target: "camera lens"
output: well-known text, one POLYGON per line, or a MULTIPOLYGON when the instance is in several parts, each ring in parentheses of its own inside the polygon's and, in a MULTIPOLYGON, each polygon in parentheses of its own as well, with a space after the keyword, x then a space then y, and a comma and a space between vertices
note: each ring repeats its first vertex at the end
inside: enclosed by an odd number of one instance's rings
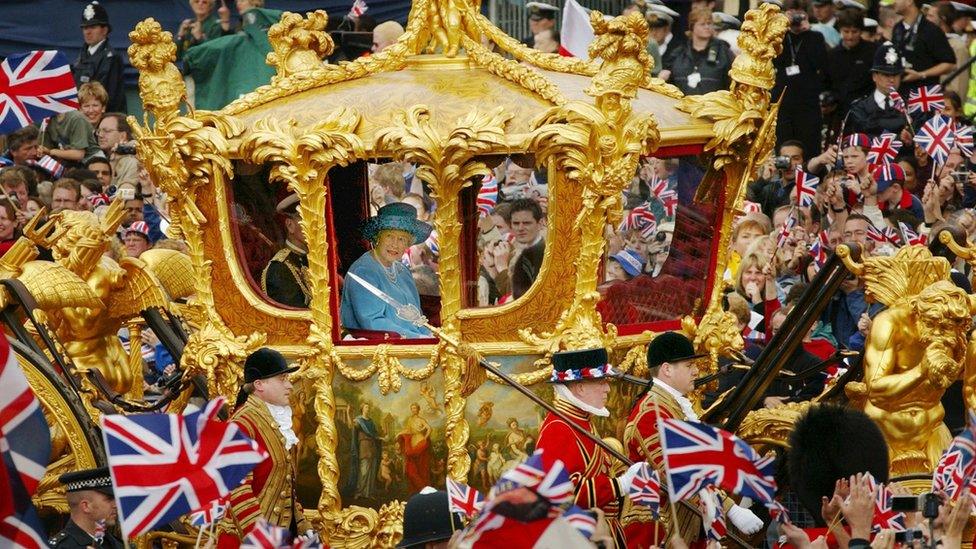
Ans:
POLYGON ((922 513, 923 517, 933 519, 938 517, 939 513, 939 507, 941 503, 940 498, 935 494, 930 492, 923 495, 924 500, 923 504, 922 513))

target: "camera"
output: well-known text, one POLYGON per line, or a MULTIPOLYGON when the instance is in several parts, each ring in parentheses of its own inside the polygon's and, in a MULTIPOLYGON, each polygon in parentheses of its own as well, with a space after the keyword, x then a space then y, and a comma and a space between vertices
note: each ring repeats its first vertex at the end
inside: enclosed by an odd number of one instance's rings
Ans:
POLYGON ((920 540, 924 538, 923 532, 919 529, 915 528, 910 530, 900 531, 895 533, 895 543, 909 544, 916 540, 920 540))
POLYGON ((939 513, 939 508, 941 501, 938 495, 930 492, 917 495, 897 495, 892 498, 892 512, 922 512, 923 517, 933 519, 937 517, 939 513))
POLYGON ((790 157, 786 156, 775 156, 774 159, 774 167, 778 170, 787 170, 791 168, 792 163, 790 157))
POLYGON ((135 145, 128 144, 124 144, 120 143, 115 148, 114 153, 121 155, 136 155, 136 149, 135 145))

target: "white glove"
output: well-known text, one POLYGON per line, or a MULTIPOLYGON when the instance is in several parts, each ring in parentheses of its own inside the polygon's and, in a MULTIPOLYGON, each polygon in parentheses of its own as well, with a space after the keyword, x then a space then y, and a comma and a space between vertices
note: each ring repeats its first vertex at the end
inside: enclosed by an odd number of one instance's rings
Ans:
POLYGON ((738 505, 734 505, 728 510, 727 515, 735 527, 745 534, 750 535, 754 534, 760 531, 764 526, 763 521, 750 510, 738 505))
POLYGON ((625 473, 616 478, 621 491, 626 494, 629 490, 637 473, 645 464, 645 462, 641 461, 633 464, 629 467, 625 473))
POLYGON ((313 543, 320 543, 319 537, 316 531, 312 529, 308 529, 304 535, 299 535, 296 541, 300 540, 310 544, 313 543))

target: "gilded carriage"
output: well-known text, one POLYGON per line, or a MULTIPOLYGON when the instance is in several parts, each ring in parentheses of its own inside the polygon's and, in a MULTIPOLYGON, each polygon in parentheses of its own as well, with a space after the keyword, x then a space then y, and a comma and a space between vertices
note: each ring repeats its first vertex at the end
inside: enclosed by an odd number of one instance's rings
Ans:
MULTIPOLYGON (((531 51, 495 28, 474 3, 420 0, 413 7, 405 34, 385 51, 337 66, 320 61, 333 49, 324 12, 285 15, 269 30, 273 81, 214 113, 185 108, 185 86, 176 66, 173 38, 150 18, 131 31, 130 61, 140 72, 140 91, 147 114, 143 121, 130 120, 139 142, 138 157, 168 199, 173 228, 188 245, 193 277, 192 288, 166 277, 189 300, 155 323, 175 341, 185 379, 198 380, 197 392, 234 398, 241 383, 243 358, 260 346, 274 346, 299 365, 295 410, 300 439, 302 504, 335 547, 387 547, 397 538, 405 498, 425 484, 442 485, 447 474, 484 489, 496 471, 529 452, 541 414, 492 376, 477 387, 464 386, 476 377, 454 347, 434 339, 351 339, 337 318, 345 268, 367 249, 357 230, 369 213, 369 165, 395 161, 411 165, 436 205, 431 218, 439 242, 438 275, 423 311, 447 334, 464 342, 541 394, 553 351, 606 345, 622 370, 644 374, 643 349, 656 332, 681 328, 691 333, 714 367, 719 355, 742 346, 735 320, 721 309, 721 281, 727 263, 731 225, 758 160, 767 156, 774 137, 773 59, 779 52, 787 21, 771 3, 749 13, 743 26, 729 90, 691 98, 650 75, 646 21, 637 14, 609 19, 592 12, 592 61, 531 51), (547 243, 540 271, 525 295, 499 306, 477 307, 478 192, 493 167, 508 158, 543 171, 548 182, 547 243), (624 191, 631 183, 642 156, 667 161, 677 182, 670 248, 647 283, 610 294, 599 284, 608 246, 608 228, 621 224, 624 191), (262 292, 259 272, 281 237, 267 213, 284 193, 297 193, 301 229, 308 246, 307 282, 311 300, 306 310, 278 304, 262 292), (366 459, 358 446, 363 427, 359 419, 370 421, 380 443, 366 459)), ((65 432, 90 434, 72 445, 79 467, 99 461, 98 442, 86 421, 100 412, 90 403, 74 403, 65 432)), ((615 407, 622 413, 632 393, 624 387, 614 394, 615 407)), ((185 388, 168 408, 180 410, 193 388, 185 388)), ((619 436, 623 424, 606 422, 603 433, 619 436)), ((37 387, 58 383, 57 375, 30 380, 37 387)))

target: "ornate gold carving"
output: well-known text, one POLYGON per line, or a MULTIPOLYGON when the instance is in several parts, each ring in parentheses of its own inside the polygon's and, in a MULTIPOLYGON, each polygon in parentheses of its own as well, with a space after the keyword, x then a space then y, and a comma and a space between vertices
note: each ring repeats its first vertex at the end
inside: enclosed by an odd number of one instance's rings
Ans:
MULTIPOLYGON (((445 273, 460 273, 462 268, 459 254, 461 233, 458 197, 462 189, 470 185, 473 178, 491 173, 484 162, 471 160, 477 156, 497 151, 504 143, 504 128, 511 116, 498 109, 485 113, 476 110, 458 120, 454 129, 444 136, 431 127, 429 110, 423 106, 417 106, 398 115, 396 126, 378 132, 376 149, 395 151, 395 158, 418 164, 416 177, 430 186, 432 196, 439 204, 432 221, 441 245, 439 269, 445 273)), ((466 479, 471 458, 466 450, 469 428, 464 416, 465 400, 460 391, 465 361, 453 351, 445 348, 441 354, 444 373, 446 423, 449 473, 454 479, 466 479)), ((446 276, 441 279, 441 306, 442 330, 449 336, 460 340, 460 324, 456 316, 462 305, 462 292, 459 276, 446 276)))
POLYGON ((837 253, 849 270, 865 281, 865 297, 870 301, 874 301, 890 306, 907 297, 917 295, 925 288, 937 281, 948 280, 950 269, 948 261, 941 257, 934 257, 925 246, 905 246, 899 249, 895 256, 887 257, 882 256, 865 258, 861 264, 854 261, 847 246, 838 246, 837 253))
POLYGON ((766 445, 779 447, 785 449, 789 449, 789 437, 795 424, 799 419, 813 404, 809 402, 794 403, 792 402, 776 408, 763 408, 749 412, 735 433, 749 444, 757 447, 766 445))
POLYGON ((279 80, 296 75, 304 75, 321 69, 323 65, 322 58, 330 54, 334 48, 334 44, 330 36, 325 30, 328 20, 328 14, 322 10, 307 13, 306 19, 297 13, 285 12, 277 23, 271 26, 268 32, 268 38, 273 50, 267 57, 267 64, 276 68, 277 74, 272 81, 272 86, 277 85, 279 80))
POLYGON ((310 129, 299 130, 293 119, 283 123, 270 119, 259 121, 240 145, 240 155, 251 163, 270 165, 270 180, 284 182, 299 198, 300 223, 309 249, 308 281, 312 296, 310 304, 312 323, 308 339, 312 351, 299 361, 301 369, 297 376, 315 379, 316 440, 320 457, 318 469, 322 487, 318 510, 329 517, 341 507, 338 485, 338 464, 334 453, 338 440, 334 422, 335 405, 332 389, 333 367, 340 362, 331 340, 332 320, 329 301, 330 285, 328 263, 328 236, 325 222, 327 173, 330 168, 337 165, 345 166, 355 158, 364 156, 363 143, 354 133, 360 121, 359 114, 349 109, 339 109, 310 129))
POLYGON ((384 505, 378 510, 356 506, 352 506, 341 510, 337 515, 334 529, 330 531, 329 542, 331 546, 352 549, 383 549, 396 546, 402 539, 402 530, 404 503, 397 501, 393 501, 384 505))
POLYGON ((155 113, 176 113, 186 97, 186 88, 179 71, 173 63, 176 57, 176 47, 170 32, 162 30, 161 25, 151 17, 137 24, 135 29, 128 34, 132 45, 127 49, 131 65, 140 71, 139 86, 140 95, 144 110, 155 113))
POLYGON ((534 69, 511 60, 501 57, 469 38, 465 37, 463 41, 465 47, 472 59, 491 73, 517 84, 537 94, 544 99, 556 105, 561 105, 565 103, 566 99, 556 86, 534 69))
POLYGON ((429 378, 433 373, 440 359, 443 344, 434 347, 427 365, 418 369, 405 368, 398 358, 389 355, 390 344, 377 345, 370 366, 360 370, 356 370, 339 361, 334 362, 340 373, 349 380, 357 382, 365 381, 379 371, 379 386, 381 394, 385 396, 391 392, 399 392, 402 386, 400 375, 414 381, 419 381, 429 378))
POLYGON ((637 14, 606 21, 594 11, 590 19, 597 36, 589 50, 592 57, 601 56, 604 62, 586 93, 595 98, 595 105, 576 101, 550 109, 538 124, 528 147, 537 151, 537 162, 543 165, 552 162, 561 177, 581 188, 583 207, 576 218, 575 228, 582 231, 582 248, 578 259, 574 301, 560 318, 553 332, 535 336, 527 330, 520 332, 521 338, 549 355, 561 348, 574 349, 611 345, 616 333, 615 327, 609 325, 605 332, 595 307, 599 297, 597 290, 597 273, 605 248, 604 229, 607 224, 618 225, 622 214, 622 190, 631 181, 640 156, 652 152, 660 137, 656 123, 650 114, 633 114, 630 102, 636 95, 638 86, 647 79, 647 53, 644 47, 648 32, 647 21, 637 14))

